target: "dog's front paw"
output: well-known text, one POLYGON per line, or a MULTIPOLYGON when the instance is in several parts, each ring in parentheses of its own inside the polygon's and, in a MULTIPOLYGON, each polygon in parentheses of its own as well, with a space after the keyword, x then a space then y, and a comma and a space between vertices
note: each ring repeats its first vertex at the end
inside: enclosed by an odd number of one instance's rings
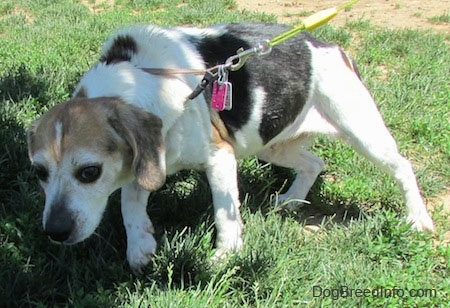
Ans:
POLYGON ((128 240, 127 253, 127 259, 129 264, 131 268, 135 274, 141 274, 144 268, 150 261, 155 253, 157 245, 156 241, 153 236, 153 229, 145 230, 141 230, 135 234, 128 240))
POLYGON ((242 234, 242 227, 241 223, 237 223, 233 228, 229 227, 225 230, 227 231, 219 232, 216 241, 216 246, 217 248, 214 257, 216 259, 222 259, 226 257, 229 253, 239 251, 241 250, 243 245, 242 234))
POLYGON ((422 212, 422 213, 415 215, 408 215, 407 221, 412 227, 418 231, 434 231, 434 225, 432 219, 427 212, 422 212))
POLYGON ((216 250, 212 258, 212 260, 220 262, 220 261, 225 260, 226 260, 228 256, 234 252, 237 252, 241 250, 242 248, 242 240, 240 240, 240 243, 239 243, 232 248, 228 248, 223 246, 217 246, 216 250))

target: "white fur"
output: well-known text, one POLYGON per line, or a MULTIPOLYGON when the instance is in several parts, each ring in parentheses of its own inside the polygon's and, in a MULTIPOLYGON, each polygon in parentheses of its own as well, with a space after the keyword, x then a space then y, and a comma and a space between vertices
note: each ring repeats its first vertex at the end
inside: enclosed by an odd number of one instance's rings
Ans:
POLYGON ((127 258, 131 267, 136 271, 140 272, 145 265, 149 262, 156 250, 156 242, 153 236, 154 230, 153 226, 146 212, 146 207, 142 206, 142 204, 146 204, 149 196, 150 192, 141 189, 134 183, 122 187, 122 192, 121 196, 122 202, 122 213, 124 224, 126 230, 128 242, 127 249, 127 258))
POLYGON ((252 96, 256 103, 251 113, 249 121, 235 134, 236 144, 236 152, 238 157, 244 157, 255 154, 255 149, 261 148, 263 146, 263 142, 258 130, 262 119, 262 112, 263 104, 265 100, 267 95, 262 87, 256 87, 252 92, 252 96))
POLYGON ((226 149, 220 149, 218 150, 213 150, 209 159, 206 172, 211 188, 213 199, 215 214, 215 220, 217 232, 217 246, 218 250, 217 254, 221 256, 224 252, 241 249, 242 244, 242 240, 241 236, 243 228, 239 209, 240 205, 239 196, 239 192, 237 182, 237 165, 234 153, 226 149))
POLYGON ((122 168, 121 161, 116 157, 100 157, 93 152, 80 149, 62 157, 61 161, 55 162, 47 151, 43 152, 37 152, 34 156, 33 163, 46 166, 49 171, 49 178, 47 182, 40 182, 43 188, 46 196, 43 218, 44 229, 49 220, 49 213, 53 210, 55 206, 60 206, 62 200, 67 208, 76 218, 75 232, 65 241, 65 244, 71 244, 79 242, 87 238, 93 233, 100 222, 107 202, 108 196, 124 184, 120 181, 118 181, 117 176, 122 168), (97 162, 102 162, 105 167, 103 171, 103 180, 88 186, 73 180, 73 174, 78 167, 97 162))

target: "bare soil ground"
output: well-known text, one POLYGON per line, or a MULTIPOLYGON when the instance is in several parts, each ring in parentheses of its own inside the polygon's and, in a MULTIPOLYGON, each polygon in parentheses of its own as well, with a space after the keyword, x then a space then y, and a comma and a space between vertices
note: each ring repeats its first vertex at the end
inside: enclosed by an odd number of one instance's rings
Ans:
MULTIPOLYGON (((351 9, 343 11, 330 22, 334 25, 343 25, 348 21, 368 20, 375 25, 391 28, 431 29, 433 31, 444 33, 450 33, 450 26, 449 22, 437 23, 430 21, 430 18, 450 13, 450 0, 363 0, 353 5, 351 9)), ((278 17, 278 21, 284 23, 294 23, 303 16, 329 8, 339 6, 348 0, 236 0, 238 8, 269 13, 274 14, 278 17)))

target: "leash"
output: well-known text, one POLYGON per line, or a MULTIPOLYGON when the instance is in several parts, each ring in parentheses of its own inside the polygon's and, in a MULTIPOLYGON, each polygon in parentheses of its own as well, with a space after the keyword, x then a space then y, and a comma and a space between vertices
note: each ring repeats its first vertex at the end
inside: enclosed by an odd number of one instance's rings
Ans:
POLYGON ((182 74, 186 74, 203 75, 207 72, 206 71, 202 69, 173 69, 153 68, 141 68, 142 71, 155 75, 162 76, 166 76, 182 74))
POLYGON ((231 109, 231 83, 228 82, 228 70, 232 71, 236 71, 244 66, 249 57, 254 55, 263 56, 270 54, 273 47, 293 37, 306 30, 312 30, 323 25, 333 18, 341 11, 349 8, 361 0, 351 0, 339 6, 320 11, 304 19, 300 24, 289 30, 278 35, 271 39, 261 42, 255 47, 245 50, 241 48, 237 50, 235 55, 229 57, 224 64, 218 65, 205 70, 197 69, 175 69, 153 68, 140 68, 146 72, 154 75, 167 76, 182 74, 187 74, 204 75, 203 79, 188 97, 189 101, 200 95, 203 91, 211 82, 215 82, 219 79, 220 81, 216 91, 213 91, 213 100, 220 102, 218 107, 213 107, 218 111, 231 109), (220 96, 217 100, 216 93, 220 96))
POLYGON ((304 31, 309 31, 319 27, 326 23, 337 15, 341 11, 350 7, 361 0, 350 0, 340 6, 320 11, 304 19, 300 24, 289 30, 269 40, 261 42, 255 47, 247 50, 239 49, 235 55, 226 60, 225 64, 230 70, 235 71, 240 69, 245 63, 249 57, 255 54, 260 56, 270 54, 272 47, 273 47, 295 36, 304 31), (237 63, 233 64, 237 59, 237 63))
POLYGON ((306 18, 297 26, 271 39, 268 43, 272 46, 277 45, 285 41, 306 30, 312 30, 323 25, 333 18, 341 11, 349 8, 361 0, 351 0, 341 5, 341 6, 320 11, 306 18))

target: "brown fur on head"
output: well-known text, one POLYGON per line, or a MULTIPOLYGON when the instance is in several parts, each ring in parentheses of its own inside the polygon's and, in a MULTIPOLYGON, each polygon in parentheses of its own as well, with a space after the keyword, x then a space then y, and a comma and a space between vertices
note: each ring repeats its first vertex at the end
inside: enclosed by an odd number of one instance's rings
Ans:
MULTIPOLYGON (((74 243, 82 240, 91 234, 100 221, 108 196, 116 189, 135 180, 138 185, 149 191, 157 190, 165 182, 165 172, 164 151, 161 133, 162 123, 159 118, 136 107, 125 103, 117 98, 102 97, 93 99, 76 98, 54 107, 30 127, 27 134, 29 156, 36 169, 46 196, 46 201, 43 220, 44 228, 50 234, 63 227, 52 221, 59 219, 55 213, 64 212, 64 216, 69 217, 64 224, 71 226, 69 230, 65 230, 67 237, 64 241, 74 243)), ((60 234, 59 238, 65 237, 60 234)))

